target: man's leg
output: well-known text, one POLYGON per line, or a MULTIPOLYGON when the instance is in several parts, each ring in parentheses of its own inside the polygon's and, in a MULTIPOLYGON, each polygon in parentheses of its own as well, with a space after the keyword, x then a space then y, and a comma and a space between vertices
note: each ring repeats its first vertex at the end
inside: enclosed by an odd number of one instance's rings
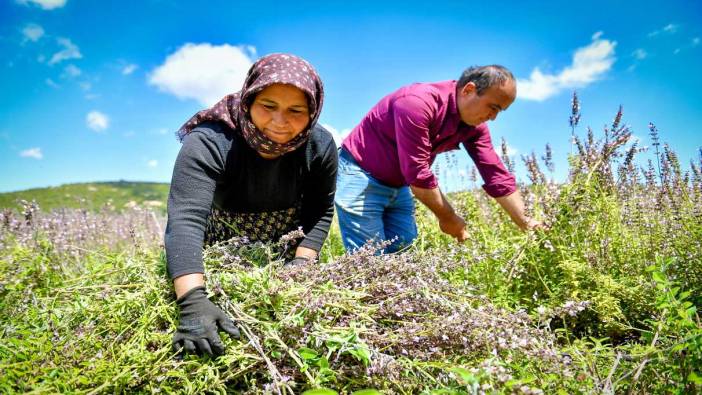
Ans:
POLYGON ((389 200, 388 192, 384 191, 384 187, 358 166, 349 154, 342 150, 340 154, 337 178, 337 185, 335 197, 335 205, 343 243, 346 250, 351 252, 361 247, 369 240, 385 240, 385 233, 383 227, 383 212, 389 200))
POLYGON ((397 190, 397 194, 386 209, 383 216, 383 222, 385 231, 385 235, 388 240, 396 238, 392 245, 388 246, 385 251, 389 253, 397 251, 412 244, 417 236, 417 228, 414 215, 415 213, 415 202, 409 187, 402 187, 397 190))

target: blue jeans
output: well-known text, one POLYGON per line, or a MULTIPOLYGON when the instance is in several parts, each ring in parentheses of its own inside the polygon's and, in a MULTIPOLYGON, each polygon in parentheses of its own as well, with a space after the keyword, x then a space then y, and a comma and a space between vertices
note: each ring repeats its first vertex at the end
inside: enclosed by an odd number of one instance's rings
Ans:
POLYGON ((343 243, 347 251, 353 251, 364 245, 368 241, 393 240, 392 244, 385 248, 383 252, 395 252, 411 244, 417 236, 417 229, 414 217, 414 200, 409 187, 405 186, 397 188, 385 185, 373 177, 359 166, 350 154, 342 148, 339 155, 335 204, 343 243))

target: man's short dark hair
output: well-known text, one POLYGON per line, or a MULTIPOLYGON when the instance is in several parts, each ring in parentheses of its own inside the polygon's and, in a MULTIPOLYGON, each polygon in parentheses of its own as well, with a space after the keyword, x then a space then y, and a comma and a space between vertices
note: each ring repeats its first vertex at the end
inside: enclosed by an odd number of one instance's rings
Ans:
POLYGON ((512 73, 506 68, 500 65, 488 65, 486 66, 472 66, 466 69, 462 74, 458 82, 459 89, 463 87, 469 82, 473 82, 476 86, 478 95, 481 95, 485 90, 494 85, 502 85, 508 81, 514 81, 515 79, 512 73))

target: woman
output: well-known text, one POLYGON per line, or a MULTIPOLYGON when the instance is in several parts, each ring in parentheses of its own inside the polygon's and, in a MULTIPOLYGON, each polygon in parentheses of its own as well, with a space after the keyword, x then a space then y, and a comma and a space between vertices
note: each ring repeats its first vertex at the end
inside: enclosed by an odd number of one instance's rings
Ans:
POLYGON ((251 240, 276 241, 284 234, 302 227, 305 237, 294 251, 293 263, 315 259, 327 235, 332 218, 337 166, 337 151, 332 135, 317 124, 323 101, 323 88, 320 78, 309 63, 294 55, 274 54, 259 59, 250 69, 241 91, 227 96, 211 108, 199 112, 184 124, 178 132, 183 145, 176 160, 168 202, 168 221, 165 238, 168 270, 173 281, 180 312, 179 327, 173 339, 174 348, 192 353, 221 354, 224 348, 218 334, 218 328, 236 337, 240 336, 237 327, 222 311, 207 298, 203 275, 202 250, 204 245, 238 236, 246 236, 251 240))

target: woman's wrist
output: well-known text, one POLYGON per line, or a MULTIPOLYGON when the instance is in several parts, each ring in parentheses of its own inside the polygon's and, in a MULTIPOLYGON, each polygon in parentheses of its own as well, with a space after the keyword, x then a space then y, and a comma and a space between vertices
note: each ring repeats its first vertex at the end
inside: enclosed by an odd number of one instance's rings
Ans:
POLYGON ((203 273, 191 273, 178 277, 173 280, 175 295, 176 293, 176 298, 179 298, 190 290, 196 287, 200 286, 204 286, 205 282, 203 273))
POLYGON ((317 251, 307 247, 299 246, 296 250, 295 257, 303 257, 312 260, 316 259, 317 255, 317 251))

